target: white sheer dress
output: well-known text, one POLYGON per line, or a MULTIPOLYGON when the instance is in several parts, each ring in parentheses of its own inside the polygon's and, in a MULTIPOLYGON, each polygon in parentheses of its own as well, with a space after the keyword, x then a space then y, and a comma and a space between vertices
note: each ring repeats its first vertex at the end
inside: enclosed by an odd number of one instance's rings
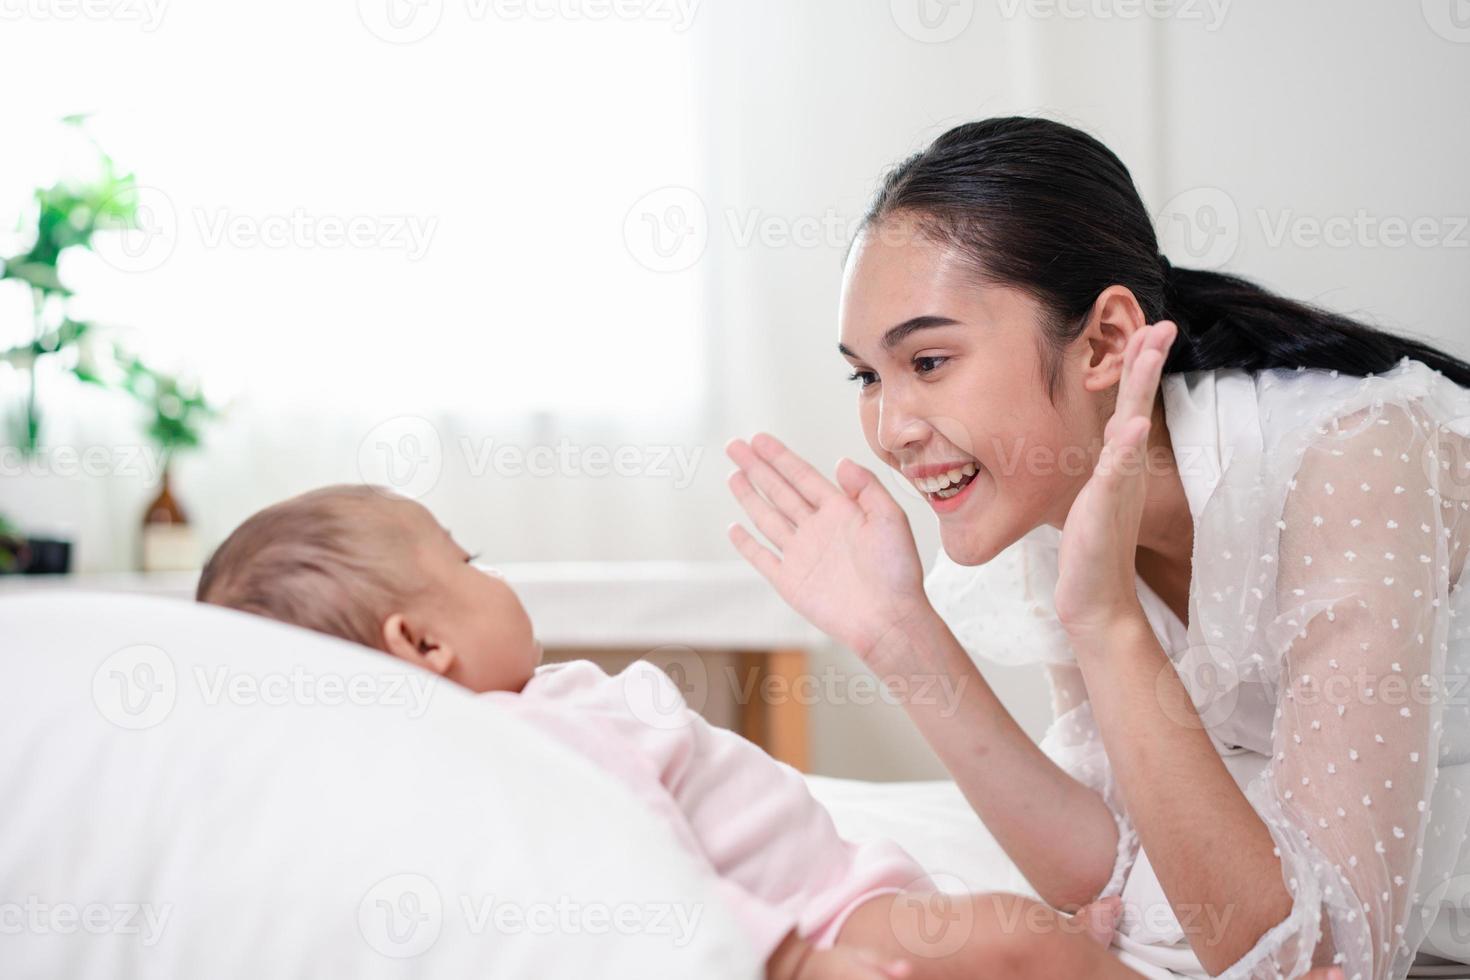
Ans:
MULTIPOLYGON (((1275 840, 1293 910, 1222 976, 1237 980, 1301 976, 1311 965, 1340 964, 1350 980, 1426 975, 1468 977, 1470 959, 1470 857, 1465 842, 1470 803, 1470 598, 1460 586, 1470 528, 1470 391, 1407 358, 1388 373, 1364 379, 1317 371, 1205 372, 1163 378, 1164 413, 1196 527, 1187 628, 1140 579, 1138 589, 1150 622, 1185 683, 1219 752, 1275 840)), ((1059 532, 1041 527, 982 567, 961 567, 941 555, 926 586, 971 655, 1000 663, 1041 663, 1048 672, 1056 716, 1041 745, 1062 768, 1103 795, 1120 829, 1115 871, 1102 895, 1122 894, 1126 911, 1117 944, 1124 962, 1151 977, 1205 977, 1142 849, 1094 722, 1081 674, 1052 608, 1059 532)))

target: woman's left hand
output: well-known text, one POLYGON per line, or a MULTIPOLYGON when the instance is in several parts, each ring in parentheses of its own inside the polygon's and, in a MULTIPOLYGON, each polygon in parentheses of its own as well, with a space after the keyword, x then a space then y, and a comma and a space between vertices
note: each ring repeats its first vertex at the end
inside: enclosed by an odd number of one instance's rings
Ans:
POLYGON ((1104 444, 1092 475, 1074 501, 1063 528, 1059 554, 1059 574, 1054 603, 1060 621, 1073 637, 1106 629, 1122 618, 1141 614, 1136 585, 1135 556, 1147 487, 1147 440, 1166 353, 1178 332, 1171 320, 1137 329, 1126 345, 1115 410, 1104 430, 1104 444))

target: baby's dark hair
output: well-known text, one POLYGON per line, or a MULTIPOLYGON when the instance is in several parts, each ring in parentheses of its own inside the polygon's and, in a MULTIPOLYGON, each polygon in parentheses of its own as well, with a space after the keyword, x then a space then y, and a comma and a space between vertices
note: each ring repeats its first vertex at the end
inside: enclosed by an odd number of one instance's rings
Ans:
POLYGON ((336 485, 315 490, 265 508, 242 523, 215 551, 204 567, 195 593, 197 601, 261 615, 383 650, 382 624, 415 589, 401 556, 411 544, 401 521, 395 519, 393 508, 410 504, 406 499, 380 488, 357 485, 336 485))

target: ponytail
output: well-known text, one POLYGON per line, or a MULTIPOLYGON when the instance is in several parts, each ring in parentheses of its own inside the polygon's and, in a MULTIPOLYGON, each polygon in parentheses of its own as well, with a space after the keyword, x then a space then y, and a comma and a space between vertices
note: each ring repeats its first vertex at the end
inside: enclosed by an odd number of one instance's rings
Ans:
POLYGON ((1406 357, 1421 362, 1463 386, 1470 386, 1470 365, 1424 343, 1378 330, 1329 311, 1275 295, 1240 277, 1207 270, 1172 267, 1165 258, 1165 315, 1180 326, 1178 338, 1169 352, 1164 369, 1167 374, 1229 367, 1254 372, 1275 368, 1331 369, 1352 376, 1385 373, 1406 357))

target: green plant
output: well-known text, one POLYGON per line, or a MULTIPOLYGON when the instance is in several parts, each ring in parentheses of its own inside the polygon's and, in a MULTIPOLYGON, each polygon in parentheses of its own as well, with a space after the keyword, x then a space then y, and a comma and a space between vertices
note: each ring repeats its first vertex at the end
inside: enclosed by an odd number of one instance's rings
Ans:
MULTIPOLYGON (((214 413, 198 392, 174 376, 155 370, 138 357, 100 341, 104 330, 92 322, 71 318, 67 308, 72 293, 62 281, 58 266, 68 248, 92 249, 97 232, 137 228, 137 187, 133 173, 120 173, 113 161, 93 140, 98 160, 94 175, 61 181, 35 191, 32 220, 20 230, 34 233, 30 246, 23 251, 0 259, 0 280, 16 280, 28 286, 32 299, 33 339, 0 352, 0 362, 8 363, 26 376, 25 397, 10 440, 26 455, 34 454, 41 441, 41 425, 38 366, 47 359, 58 359, 64 371, 82 382, 120 388, 137 398, 149 412, 148 435, 166 451, 196 446, 200 439, 200 422, 214 413)), ((83 116, 70 116, 62 121, 85 132, 83 116)))
POLYGON ((195 384, 150 368, 137 357, 119 354, 117 359, 124 376, 119 385, 143 405, 148 414, 147 435, 170 458, 179 451, 197 447, 201 443, 203 423, 217 416, 218 410, 208 402, 195 384))

